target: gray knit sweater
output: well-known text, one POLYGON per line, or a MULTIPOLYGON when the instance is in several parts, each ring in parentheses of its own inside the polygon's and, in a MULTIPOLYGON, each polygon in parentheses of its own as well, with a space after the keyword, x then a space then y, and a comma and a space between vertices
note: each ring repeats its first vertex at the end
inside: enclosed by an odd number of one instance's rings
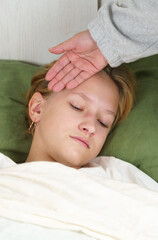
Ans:
POLYGON ((110 65, 113 67, 119 66, 122 62, 131 62, 141 58, 156 54, 158 53, 158 0, 107 0, 105 4, 99 9, 96 19, 89 23, 88 28, 93 38, 97 43, 98 46, 110 65))

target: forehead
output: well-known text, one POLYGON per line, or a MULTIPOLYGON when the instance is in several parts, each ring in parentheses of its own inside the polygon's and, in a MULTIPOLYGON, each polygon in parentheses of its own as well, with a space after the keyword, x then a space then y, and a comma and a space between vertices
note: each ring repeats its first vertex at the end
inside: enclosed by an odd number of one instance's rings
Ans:
POLYGON ((97 74, 86 80, 75 88, 73 89, 66 89, 66 88, 60 92, 56 93, 53 93, 52 96, 55 101, 57 101, 56 104, 67 101, 68 98, 75 97, 76 99, 76 96, 81 99, 81 98, 90 103, 91 104, 97 104, 102 107, 105 108, 109 109, 115 112, 117 110, 119 98, 117 86, 115 84, 106 73, 102 71, 97 74))
POLYGON ((72 89, 69 93, 80 93, 87 96, 87 94, 92 101, 93 99, 94 98, 98 98, 104 102, 108 99, 111 100, 112 100, 113 96, 118 96, 118 89, 116 85, 110 77, 103 71, 96 74, 87 80, 86 80, 81 84, 76 87, 77 88, 72 89))

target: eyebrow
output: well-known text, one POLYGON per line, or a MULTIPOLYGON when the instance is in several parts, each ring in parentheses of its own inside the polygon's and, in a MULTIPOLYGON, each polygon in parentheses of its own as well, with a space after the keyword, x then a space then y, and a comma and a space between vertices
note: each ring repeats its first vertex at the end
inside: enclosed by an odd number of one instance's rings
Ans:
MULTIPOLYGON (((87 101, 92 102, 92 101, 88 96, 83 93, 79 92, 75 92, 71 94, 75 94, 78 95, 87 101)), ((114 112, 108 109, 105 109, 104 107, 105 112, 109 114, 114 116, 115 117, 116 116, 114 112)))

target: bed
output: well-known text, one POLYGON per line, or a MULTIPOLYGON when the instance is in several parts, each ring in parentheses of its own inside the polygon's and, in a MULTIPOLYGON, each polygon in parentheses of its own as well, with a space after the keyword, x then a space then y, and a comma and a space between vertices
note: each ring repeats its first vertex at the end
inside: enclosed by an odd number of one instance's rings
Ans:
MULTIPOLYGON (((58 57, 48 53, 48 48, 68 38, 78 32, 86 29, 87 23, 95 16, 101 1, 91 0, 84 1, 72 0, 60 0, 35 1, 29 2, 25 0, 16 1, 2 0, 0 12, 0 29, 1 33, 0 40, 0 77, 1 81, 0 94, 0 151, 18 164, 0 171, 0 239, 13 240, 37 240, 44 239, 63 240, 67 239, 76 240, 91 240, 95 239, 112 240, 116 239, 123 240, 158 240, 158 195, 157 191, 158 173, 158 150, 157 146, 158 126, 157 122, 158 110, 158 99, 157 95, 158 85, 158 54, 126 65, 135 73, 137 79, 136 102, 128 118, 117 126, 110 134, 99 156, 107 156, 105 167, 114 174, 113 167, 117 168, 117 173, 127 181, 122 181, 114 177, 106 178, 96 174, 92 167, 93 174, 75 170, 57 163, 53 165, 46 162, 39 163, 23 164, 29 151, 31 139, 27 132, 25 120, 25 111, 24 100, 26 92, 30 85, 30 80, 33 74, 41 70, 44 64, 56 59, 58 57), (123 164, 123 171, 119 170, 120 164, 123 164), (147 175, 140 175, 139 169, 147 175), (135 183, 130 182, 134 177, 135 183), (142 181, 146 183, 142 187, 142 181), (119 162, 120 158, 124 162, 119 162), (151 179, 155 180, 154 184, 151 179)), ((98 161, 102 161, 102 157, 98 161)))

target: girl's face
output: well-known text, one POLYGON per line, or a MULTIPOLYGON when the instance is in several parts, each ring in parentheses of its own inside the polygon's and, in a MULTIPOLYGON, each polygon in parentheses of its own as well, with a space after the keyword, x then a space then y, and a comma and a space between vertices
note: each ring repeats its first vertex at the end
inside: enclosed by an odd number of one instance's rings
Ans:
POLYGON ((40 160, 56 161, 71 167, 79 168, 84 165, 97 156, 101 149, 111 128, 111 127, 116 115, 118 107, 119 95, 118 90, 115 84, 105 72, 100 72, 87 80, 74 89, 70 90, 66 89, 58 93, 52 93, 48 99, 43 99, 39 109, 38 110, 39 119, 36 127, 33 141, 38 151, 39 156, 43 156, 45 158, 40 160))

